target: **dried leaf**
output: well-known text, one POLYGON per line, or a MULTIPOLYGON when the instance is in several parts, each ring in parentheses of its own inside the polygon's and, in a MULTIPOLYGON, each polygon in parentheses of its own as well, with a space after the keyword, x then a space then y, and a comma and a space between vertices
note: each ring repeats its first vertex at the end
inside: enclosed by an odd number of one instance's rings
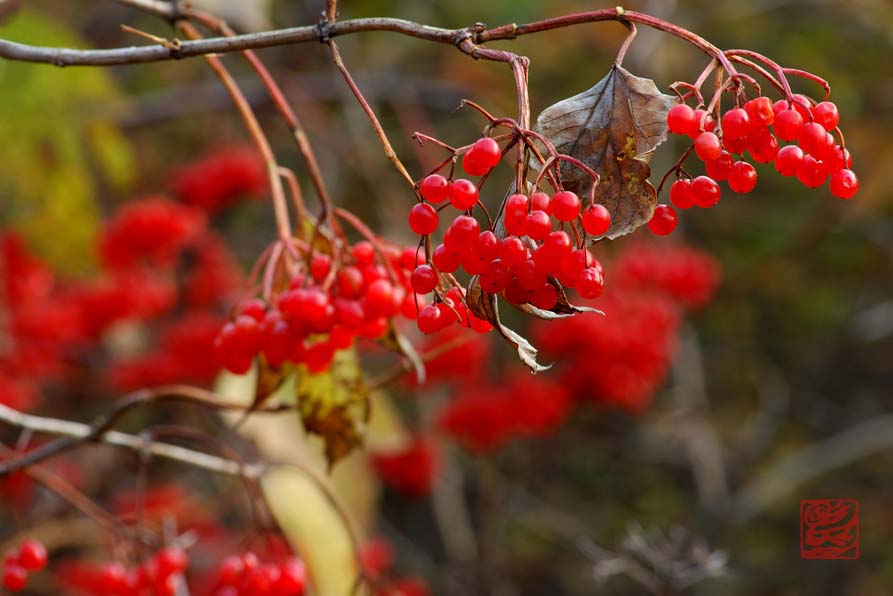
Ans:
POLYGON ((424 384, 426 379, 426 371, 424 362, 418 352, 407 337, 398 330, 397 330, 392 321, 388 324, 388 332, 380 341, 384 347, 406 358, 412 367, 416 374, 416 379, 418 384, 424 384))
POLYGON ((255 391, 251 409, 256 409, 263 405, 286 381, 290 375, 294 374, 295 369, 293 365, 287 364, 280 367, 276 367, 270 366, 262 355, 257 358, 257 374, 255 382, 255 391))
MULTIPOLYGON (((666 114, 675 102, 674 97, 660 93, 653 80, 637 77, 616 64, 605 77, 589 90, 554 104, 539 115, 534 129, 551 141, 559 152, 575 157, 597 172, 601 177, 595 193, 596 202, 606 205, 612 217, 612 225, 603 237, 614 238, 630 233, 651 218, 657 201, 655 189, 648 181, 650 170, 648 162, 654 149, 667 138, 666 114)), ((561 167, 561 181, 565 188, 588 198, 592 178, 576 166, 564 162, 561 167)), ((531 168, 538 171, 539 163, 532 160, 531 168)))
POLYGON ((503 338, 515 347, 522 362, 535 373, 547 370, 552 366, 543 366, 536 361, 538 350, 525 338, 501 323, 498 312, 497 299, 495 295, 484 292, 480 285, 478 276, 474 276, 470 280, 466 294, 466 303, 473 314, 482 319, 489 321, 503 338))
POLYGON ((325 453, 330 467, 362 443, 370 412, 368 391, 364 384, 355 353, 351 350, 342 350, 337 353, 329 370, 311 375, 303 366, 299 367, 296 386, 298 408, 306 430, 321 437, 325 444, 325 453))

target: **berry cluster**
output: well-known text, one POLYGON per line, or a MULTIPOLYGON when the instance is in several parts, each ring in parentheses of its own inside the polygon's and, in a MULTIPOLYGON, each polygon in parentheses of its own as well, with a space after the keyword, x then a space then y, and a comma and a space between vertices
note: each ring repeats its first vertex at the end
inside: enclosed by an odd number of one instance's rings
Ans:
MULTIPOLYGON (((555 279, 566 287, 574 288, 585 298, 596 298, 604 289, 604 276, 600 264, 585 247, 587 236, 598 237, 606 233, 611 224, 610 214, 604 206, 592 202, 586 209, 575 192, 560 190, 551 195, 538 191, 527 194, 516 193, 508 197, 503 206, 502 221, 505 232, 501 238, 497 236, 495 222, 483 230, 473 214, 480 201, 478 186, 470 180, 431 173, 418 183, 420 201, 409 211, 409 226, 429 246, 431 235, 439 228, 440 212, 449 205, 460 212, 448 225, 441 242, 431 250, 430 262, 417 267, 411 277, 412 289, 419 294, 435 293, 434 303, 422 310, 417 324, 424 334, 439 331, 456 322, 467 322, 459 301, 464 291, 453 276, 461 267, 469 276, 479 276, 480 287, 489 294, 503 294, 509 302, 518 305, 530 304, 544 310, 554 309, 561 297, 555 279)), ((484 136, 469 147, 462 157, 462 167, 470 176, 486 176, 502 157, 498 141, 484 136)), ((476 327, 473 318, 469 326, 476 327)))
POLYGON ((129 569, 116 562, 109 562, 102 567, 96 582, 96 592, 110 596, 140 595, 151 596, 176 596, 185 580, 184 574, 189 564, 189 558, 184 550, 174 547, 167 547, 160 550, 142 564, 129 569))
POLYGON ((265 297, 248 300, 239 307, 236 316, 222 327, 214 342, 214 352, 217 362, 233 373, 246 373, 256 356, 261 353, 269 366, 278 367, 287 362, 304 364, 312 373, 328 369, 337 351, 352 347, 355 338, 379 339, 387 332, 390 319, 397 316, 415 319, 423 305, 409 289, 409 276, 420 260, 414 249, 363 240, 356 243, 336 262, 330 255, 305 247, 301 251, 302 259, 283 290, 265 297))
POLYGON ((525 437, 549 435, 564 421, 572 405, 571 394, 563 384, 541 377, 532 378, 523 371, 516 371, 499 388, 483 382, 468 385, 460 389, 440 413, 438 422, 441 430, 468 449, 478 452, 492 451, 513 439, 525 437))
POLYGON ((41 571, 46 566, 48 559, 47 551, 42 543, 33 539, 25 539, 17 550, 6 554, 3 561, 3 572, 2 583, 4 588, 10 592, 19 592, 26 587, 30 573, 41 571))
POLYGON ((283 560, 263 562, 251 551, 240 556, 232 555, 221 560, 217 570, 216 589, 212 592, 213 596, 300 596, 304 593, 307 577, 305 565, 301 560, 295 557, 289 557, 283 560))
POLYGON ((417 435, 398 451, 377 453, 373 457, 373 463, 376 471, 383 482, 397 491, 412 497, 421 497, 430 493, 440 466, 439 451, 436 444, 428 438, 417 435))
POLYGON ((215 213, 229 206, 241 198, 255 198, 261 196, 268 187, 267 169, 254 147, 236 147, 216 151, 195 162, 175 171, 170 182, 174 192, 182 201, 211 213, 215 213))
MULTIPOLYGON (((688 209, 694 206, 708 208, 717 204, 721 196, 720 182, 725 181, 733 192, 747 194, 755 188, 757 181, 757 169, 743 157, 746 152, 753 162, 763 164, 773 163, 777 171, 785 176, 794 176, 807 188, 819 188, 830 178, 830 190, 834 196, 844 199, 852 198, 858 190, 858 179, 851 169, 852 160, 848 150, 843 146, 838 127, 839 115, 837 106, 830 101, 816 102, 805 95, 795 94, 790 99, 773 102, 767 97, 759 96, 724 112, 718 125, 710 112, 681 103, 668 110, 667 121, 670 132, 692 138, 695 155, 705 164, 706 174, 692 178, 678 164, 675 171, 684 174, 670 186, 669 199, 677 209, 688 209), (839 144, 831 134, 838 130, 839 144), (797 142, 784 146, 779 142, 797 142)), ((668 205, 660 205, 649 225, 657 233, 671 231, 675 224, 675 214, 668 205)))

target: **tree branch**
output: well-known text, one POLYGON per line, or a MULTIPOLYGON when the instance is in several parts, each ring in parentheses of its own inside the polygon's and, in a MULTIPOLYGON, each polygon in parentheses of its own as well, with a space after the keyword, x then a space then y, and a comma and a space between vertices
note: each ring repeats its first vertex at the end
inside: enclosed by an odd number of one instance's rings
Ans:
MULTIPOLYGON (((397 33, 419 39, 457 46, 468 38, 475 45, 491 41, 508 40, 524 35, 581 24, 605 21, 632 22, 647 26, 681 38, 720 62, 729 74, 737 72, 729 60, 715 45, 687 30, 669 22, 646 14, 624 10, 619 7, 571 14, 525 24, 509 24, 489 29, 470 27, 451 29, 427 25, 402 19, 377 17, 328 22, 310 26, 294 27, 228 37, 217 37, 171 44, 92 50, 35 46, 0 39, 0 57, 21 61, 52 64, 58 66, 96 66, 147 63, 218 53, 226 53, 315 41, 326 42, 334 37, 361 32, 382 31, 397 33)), ((173 19, 189 15, 189 9, 178 5, 145 0, 117 0, 122 3, 173 19)))

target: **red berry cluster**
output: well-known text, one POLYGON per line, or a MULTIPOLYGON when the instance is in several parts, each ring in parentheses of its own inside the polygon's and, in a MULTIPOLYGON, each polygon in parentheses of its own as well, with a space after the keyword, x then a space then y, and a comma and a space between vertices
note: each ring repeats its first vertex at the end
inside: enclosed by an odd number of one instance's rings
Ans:
POLYGON ((189 558, 184 550, 174 547, 167 547, 160 550, 142 564, 129 569, 116 562, 106 563, 101 569, 96 581, 96 591, 107 596, 176 596, 185 582, 184 574, 189 564, 189 558))
POLYGON ((218 363, 234 373, 241 374, 247 372, 256 356, 262 354, 267 364, 276 368, 287 362, 303 364, 312 372, 320 372, 329 368, 336 353, 352 346, 355 338, 379 339, 387 332, 390 319, 401 315, 410 319, 415 319, 423 305, 410 291, 409 278, 419 259, 414 248, 401 248, 380 243, 376 246, 365 240, 356 243, 341 257, 337 267, 330 255, 307 249, 300 271, 295 272, 285 289, 264 299, 251 299, 242 304, 233 320, 222 327, 214 342, 214 354, 218 363))
POLYGON ((210 213, 215 213, 229 206, 240 198, 253 198, 261 196, 267 188, 268 184, 267 170, 263 161, 254 147, 236 147, 213 152, 200 160, 173 172, 171 183, 174 192, 183 202, 201 208, 210 213))
MULTIPOLYGON (((852 198, 858 190, 858 179, 851 169, 852 160, 848 150, 835 140, 832 132, 838 129, 839 115, 837 106, 828 100, 818 103, 805 95, 795 94, 788 100, 771 101, 768 97, 758 96, 722 113, 718 131, 713 116, 704 109, 694 109, 683 103, 674 106, 668 113, 667 122, 670 132, 691 137, 695 154, 705 165, 706 175, 678 178, 670 188, 670 200, 678 209, 688 209, 694 206, 708 208, 717 204, 722 193, 718 182, 726 181, 730 189, 737 193, 749 193, 756 187, 757 172, 754 166, 743 158, 746 151, 754 162, 763 164, 774 163, 776 170, 784 176, 796 176, 801 183, 810 188, 819 188, 830 178, 830 190, 834 196, 844 199, 852 198), (781 145, 779 141, 797 144, 781 145)), ((670 228, 670 206, 661 206, 650 224, 653 230, 670 228)))
POLYGON ((306 567, 300 559, 292 556, 280 561, 263 562, 252 552, 248 552, 240 556, 232 555, 221 560, 217 570, 216 589, 212 592, 213 596, 300 596, 304 593, 307 577, 306 567))
POLYGON ((409 443, 397 451, 377 453, 373 455, 373 464, 378 475, 384 483, 401 493, 413 497, 420 497, 430 494, 432 487, 440 466, 439 451, 436 444, 428 438, 418 435, 413 437, 409 443))
POLYGON ((514 439, 526 437, 549 435, 564 421, 572 405, 570 392, 561 383, 542 377, 532 377, 524 371, 515 371, 502 386, 492 386, 483 381, 462 387, 440 413, 438 422, 441 429, 458 442, 470 450, 481 452, 493 450, 514 439))
MULTIPOLYGON (((457 321, 465 321, 464 313, 458 312, 456 299, 463 292, 452 275, 461 268, 469 275, 478 276, 482 290, 491 294, 504 293, 507 300, 517 305, 530 304, 544 310, 554 309, 559 299, 559 290, 549 278, 556 279, 566 287, 575 288, 585 298, 595 298, 603 292, 604 280, 601 265, 585 247, 586 236, 601 237, 611 225, 611 216, 604 206, 594 203, 584 210, 582 201, 574 192, 560 190, 552 195, 536 191, 529 195, 517 193, 506 198, 503 214, 505 237, 499 238, 492 229, 483 229, 473 213, 480 200, 477 186, 465 178, 449 179, 435 172, 421 180, 418 186, 421 199, 409 212, 409 227, 427 243, 439 225, 439 211, 450 205, 461 213, 452 219, 443 236, 442 243, 436 245, 431 253, 430 263, 419 266, 411 276, 412 289, 419 294, 435 293, 435 301, 420 313, 418 326, 425 334, 439 331, 457 321)), ((485 137, 475 142, 462 157, 462 166, 470 176, 486 175, 501 159, 500 147, 493 138, 485 137)))
POLYGON ((17 550, 6 554, 3 561, 3 574, 2 583, 4 588, 10 592, 19 592, 26 587, 30 573, 41 571, 46 566, 48 559, 47 551, 42 543, 34 539, 25 539, 17 550))

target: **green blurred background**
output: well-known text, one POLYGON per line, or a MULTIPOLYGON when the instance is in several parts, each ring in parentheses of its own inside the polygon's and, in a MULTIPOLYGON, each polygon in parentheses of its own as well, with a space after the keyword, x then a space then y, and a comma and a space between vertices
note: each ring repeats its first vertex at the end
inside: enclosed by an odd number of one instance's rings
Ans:
MULTIPOLYGON (((487 547, 479 566, 494 594, 642 594, 644 588, 622 573, 597 582, 606 572, 603 549, 621 552, 634 524, 671 536, 676 525, 729 556, 724 575, 696 584, 690 594, 879 595, 893 593, 893 199, 893 3, 879 1, 655 1, 624 4, 688 27, 723 48, 753 48, 786 65, 815 72, 830 81, 862 189, 853 202, 834 200, 826 188, 812 192, 760 165, 760 183, 754 194, 726 198, 717 209, 684 212, 677 236, 717 256, 724 270, 720 296, 691 322, 667 389, 641 417, 578 410, 562 432, 547 440, 517 444, 486 460, 466 459, 478 497, 475 519, 487 547), (797 539, 801 498, 850 497, 861 502, 862 554, 858 561, 801 561, 797 539)), ((225 94, 200 59, 103 69, 65 68, 0 62, 0 226, 22 229, 36 251, 67 272, 88 272, 94 267, 91 243, 99 218, 130 197, 165 191, 168 170, 213 147, 246 142, 246 135, 225 94)), ((511 75, 504 65, 474 61, 450 47, 384 33, 369 33, 339 39, 343 56, 414 176, 433 158, 408 142, 414 129, 460 144, 480 127, 471 114, 451 112, 465 96, 497 113, 513 114, 516 105, 511 75)), ((403 220, 410 198, 384 157, 369 125, 319 44, 262 50, 261 54, 304 120, 336 200, 362 215, 387 237, 411 240, 403 220)), ((626 31, 616 24, 602 22, 495 44, 529 56, 532 113, 591 86, 605 74, 626 31)), ((143 43, 117 27, 122 22, 162 36, 170 35, 163 22, 106 1, 32 0, 0 27, 2 37, 42 45, 106 47, 143 43)), ((526 0, 471 2, 342 0, 340 17, 395 16, 448 27, 528 21, 603 6, 590 2, 526 0)), ((633 73, 654 79, 660 87, 696 77, 707 59, 682 41, 642 28, 624 63, 633 73)), ((462 593, 449 585, 456 568, 444 562, 423 520, 426 505, 395 500, 385 501, 384 518, 405 537, 394 545, 431 578, 435 593, 462 593)), ((209 0, 195 3, 230 15, 234 23, 248 29, 314 23, 323 2, 280 0, 271 3, 209 0)), ((274 235, 272 216, 264 204, 242 206, 222 224, 240 257, 250 262, 274 235)), ((307 179, 288 133, 241 61, 227 60, 257 108, 282 160, 307 179)), ((682 144, 661 146, 652 164, 659 176, 673 163, 682 144)), ((795 89, 819 97, 817 87, 796 81, 795 89)))

